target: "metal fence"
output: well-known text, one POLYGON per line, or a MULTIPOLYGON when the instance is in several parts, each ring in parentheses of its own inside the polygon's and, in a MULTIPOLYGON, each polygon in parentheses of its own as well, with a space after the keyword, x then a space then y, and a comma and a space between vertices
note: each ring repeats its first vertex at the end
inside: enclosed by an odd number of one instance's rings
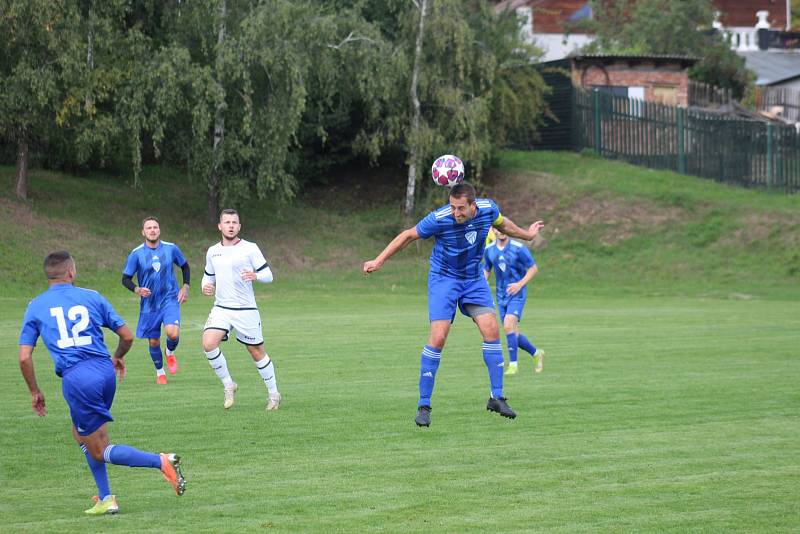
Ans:
POLYGON ((574 90, 573 148, 578 151, 588 148, 605 157, 617 159, 652 168, 665 169, 745 186, 760 186, 800 193, 800 133, 791 126, 662 105, 613 95, 596 90, 590 93, 574 90))

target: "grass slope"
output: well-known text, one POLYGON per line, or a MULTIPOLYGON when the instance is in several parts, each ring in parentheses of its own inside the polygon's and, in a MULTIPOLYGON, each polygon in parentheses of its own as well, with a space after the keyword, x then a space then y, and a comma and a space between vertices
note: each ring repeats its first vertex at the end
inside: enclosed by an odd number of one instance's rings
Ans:
POLYGON ((488 386, 476 330, 463 318, 457 319, 439 370, 430 430, 413 426, 419 353, 426 336, 425 246, 405 252, 367 280, 357 274, 360 260, 375 253, 399 226, 391 199, 365 207, 352 190, 334 192, 328 205, 312 195, 293 207, 271 210, 269 204, 245 206, 244 223, 265 246, 279 276, 275 284, 257 289, 269 349, 286 403, 277 413, 264 413, 265 390, 242 348, 233 342, 223 346, 240 389, 235 408, 223 412, 221 386, 202 356, 199 337, 210 303, 195 290, 184 308, 179 372, 166 387, 156 387, 145 344, 138 341, 128 359, 129 377, 118 386, 111 440, 150 450, 175 450, 184 456, 189 485, 185 496, 176 498, 156 472, 109 466, 111 484, 123 510, 117 517, 83 518, 95 488, 81 454, 69 435, 69 417, 48 358, 40 347, 35 358, 50 415, 36 418, 14 360, 19 321, 28 297, 44 288, 38 266, 45 250, 65 244, 79 257, 82 284, 102 290, 133 324, 138 304, 117 280, 125 254, 138 240, 138 220, 152 209, 162 218, 165 236, 182 245, 199 275, 204 249, 216 235, 202 220, 202 198, 192 195, 181 176, 150 172, 147 193, 133 194, 124 182, 35 173, 29 206, 0 198, 10 235, 2 240, 0 350, 8 358, 0 370, 0 485, 0 525, 12 532, 156 531, 241 532, 576 532, 795 531, 800 525, 800 393, 800 302, 792 258, 799 199, 743 190, 573 155, 507 153, 501 161, 502 172, 483 184, 517 222, 527 222, 540 213, 548 222, 547 242, 534 252, 543 268, 532 289, 522 329, 548 353, 544 374, 534 375, 529 357, 522 352, 521 374, 507 380, 506 393, 520 417, 510 422, 484 410, 488 386), (747 246, 727 242, 754 233, 761 223, 771 230, 747 246))

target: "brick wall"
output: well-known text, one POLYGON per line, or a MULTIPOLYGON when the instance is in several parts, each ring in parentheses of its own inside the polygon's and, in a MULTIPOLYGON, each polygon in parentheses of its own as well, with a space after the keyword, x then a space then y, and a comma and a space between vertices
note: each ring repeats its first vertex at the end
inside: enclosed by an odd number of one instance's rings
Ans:
POLYGON ((688 71, 678 64, 661 64, 657 65, 653 62, 644 62, 633 65, 626 62, 614 62, 606 64, 595 61, 574 61, 572 69, 572 80, 575 85, 587 87, 600 85, 621 86, 630 87, 635 86, 644 87, 646 101, 658 101, 684 106, 688 106, 688 71), (674 102, 670 102, 670 95, 674 95, 674 102))

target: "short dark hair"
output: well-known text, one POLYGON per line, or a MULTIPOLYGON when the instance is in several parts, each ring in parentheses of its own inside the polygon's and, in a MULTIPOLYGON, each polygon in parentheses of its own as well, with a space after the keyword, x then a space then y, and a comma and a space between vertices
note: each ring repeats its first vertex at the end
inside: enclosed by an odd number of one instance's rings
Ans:
POLYGON ((44 261, 44 270, 48 279, 57 279, 65 276, 69 267, 74 260, 73 259, 69 252, 64 250, 65 251, 56 251, 47 255, 44 261))
POLYGON ((142 226, 143 228, 146 223, 146 222, 151 221, 151 220, 156 222, 160 227, 160 221, 154 216, 147 216, 149 217, 145 217, 142 221, 142 226))
POLYGON ((476 198, 476 191, 474 187, 467 182, 462 182, 452 187, 449 196, 456 199, 466 197, 469 204, 474 203, 476 198))
POLYGON ((237 210, 230 208, 225 209, 221 210, 219 218, 221 220, 223 215, 235 215, 239 217, 237 210))

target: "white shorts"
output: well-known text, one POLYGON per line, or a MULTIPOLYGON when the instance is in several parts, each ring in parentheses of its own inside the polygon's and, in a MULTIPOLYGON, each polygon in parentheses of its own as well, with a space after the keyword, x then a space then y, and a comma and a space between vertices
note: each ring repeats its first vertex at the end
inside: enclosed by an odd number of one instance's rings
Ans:
POLYGON ((223 308, 218 306, 214 306, 211 311, 205 324, 204 330, 213 329, 226 331, 226 335, 223 340, 227 339, 227 334, 232 330, 236 330, 236 339, 243 344, 256 346, 263 344, 263 338, 260 315, 258 309, 244 309, 240 310, 223 308))

